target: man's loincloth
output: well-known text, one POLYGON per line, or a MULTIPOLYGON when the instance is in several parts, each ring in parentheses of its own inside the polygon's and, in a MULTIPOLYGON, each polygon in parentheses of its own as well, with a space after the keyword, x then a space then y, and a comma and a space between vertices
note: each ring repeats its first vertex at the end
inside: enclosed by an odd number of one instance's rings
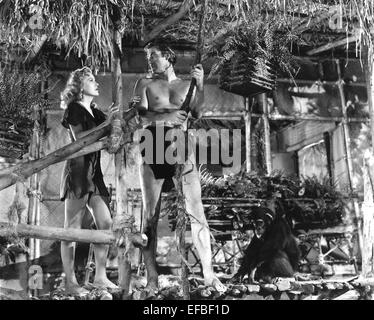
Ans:
MULTIPOLYGON (((152 126, 145 128, 152 134, 152 161, 146 158, 146 146, 141 152, 144 162, 148 164, 152 170, 155 178, 158 179, 171 179, 175 175, 177 163, 169 163, 167 158, 165 154, 167 149, 171 146, 173 142, 165 140, 165 138, 168 132, 174 129, 169 127, 161 127, 152 126), (161 147, 163 156, 162 163, 157 163, 156 155, 158 150, 159 152, 161 147), (162 131, 164 135, 156 134, 162 131)), ((187 132, 183 131, 184 135, 183 136, 184 140, 183 142, 186 148, 184 155, 183 154, 181 159, 179 156, 179 161, 182 160, 183 162, 187 161, 190 150, 189 149, 188 136, 187 132)), ((144 142, 144 137, 143 135, 140 142, 144 142)), ((182 143, 182 141, 180 142, 177 143, 182 143)))

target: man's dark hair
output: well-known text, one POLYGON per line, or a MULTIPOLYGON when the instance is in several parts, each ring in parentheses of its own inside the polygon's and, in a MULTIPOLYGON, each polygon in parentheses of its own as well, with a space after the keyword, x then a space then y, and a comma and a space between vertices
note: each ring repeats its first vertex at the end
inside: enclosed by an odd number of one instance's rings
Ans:
POLYGON ((171 48, 171 47, 164 43, 159 43, 156 42, 147 44, 144 50, 146 51, 147 55, 148 53, 151 48, 155 48, 159 50, 164 57, 166 57, 169 62, 173 65, 175 65, 177 60, 177 58, 176 54, 171 48))

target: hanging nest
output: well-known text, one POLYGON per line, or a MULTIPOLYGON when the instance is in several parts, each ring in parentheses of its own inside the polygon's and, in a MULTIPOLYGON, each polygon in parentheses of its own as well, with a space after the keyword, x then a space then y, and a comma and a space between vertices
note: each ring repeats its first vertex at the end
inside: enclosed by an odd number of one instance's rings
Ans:
POLYGON ((225 90, 234 93, 244 96, 250 96, 265 92, 274 90, 276 82, 276 73, 272 63, 262 57, 258 57, 254 58, 248 57, 241 53, 236 53, 230 60, 225 62, 222 68, 220 79, 220 87, 225 90))

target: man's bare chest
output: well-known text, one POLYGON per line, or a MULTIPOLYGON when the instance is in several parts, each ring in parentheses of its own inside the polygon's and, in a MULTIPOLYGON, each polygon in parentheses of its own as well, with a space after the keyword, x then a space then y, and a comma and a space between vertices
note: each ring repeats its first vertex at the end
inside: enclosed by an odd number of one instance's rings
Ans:
POLYGON ((179 105, 183 102, 188 90, 188 83, 184 81, 176 81, 169 83, 166 81, 162 81, 153 83, 149 86, 147 92, 148 98, 154 102, 162 102, 162 101, 171 103, 179 105))

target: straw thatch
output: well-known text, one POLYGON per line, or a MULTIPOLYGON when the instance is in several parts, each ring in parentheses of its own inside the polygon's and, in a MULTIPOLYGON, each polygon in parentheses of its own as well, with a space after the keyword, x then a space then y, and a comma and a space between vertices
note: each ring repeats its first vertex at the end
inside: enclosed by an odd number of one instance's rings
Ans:
MULTIPOLYGON (((113 28, 118 29, 127 39, 143 44, 150 40, 149 35, 186 41, 196 43, 200 6, 200 1, 194 0, 92 0, 45 0, 36 7, 32 0, 3 0, 0 4, 0 42, 3 46, 23 48, 28 53, 44 36, 59 48, 65 48, 67 54, 73 52, 87 60, 87 64, 109 66, 110 54, 114 48, 111 37, 113 28), (36 13, 41 15, 42 27, 38 29, 31 29, 29 23, 36 13)), ((289 0, 285 1, 273 0, 221 0, 217 1, 209 0, 209 4, 205 36, 208 44, 231 28, 242 23, 251 23, 251 19, 261 19, 266 15, 288 21, 292 29, 313 34, 310 45, 318 45, 332 38, 316 41, 323 30, 328 31, 329 22, 332 15, 341 13, 343 17, 343 29, 332 33, 335 40, 354 35, 358 44, 363 40, 371 46, 370 28, 372 27, 374 0, 345 0, 341 1, 325 0, 289 0)))

